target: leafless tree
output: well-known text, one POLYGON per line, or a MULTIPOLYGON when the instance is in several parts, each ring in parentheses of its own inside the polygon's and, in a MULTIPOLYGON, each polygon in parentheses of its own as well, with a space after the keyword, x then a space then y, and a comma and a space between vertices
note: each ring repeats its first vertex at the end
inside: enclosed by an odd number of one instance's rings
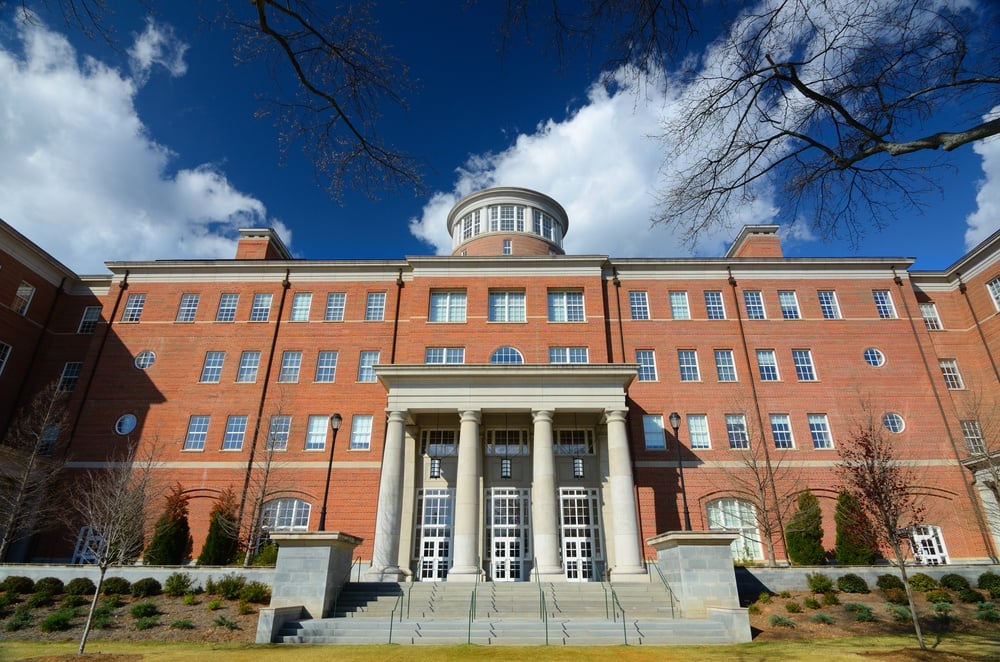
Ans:
POLYGON ((32 401, 18 412, 0 448, 0 561, 4 560, 12 544, 30 536, 52 522, 64 504, 54 495, 64 463, 61 455, 55 453, 55 446, 62 429, 66 413, 66 394, 58 391, 57 382, 53 382, 37 394, 32 401))
POLYGON ((966 443, 967 456, 963 463, 973 471, 976 483, 981 484, 992 497, 992 502, 983 498, 984 513, 989 527, 994 531, 1000 531, 1000 398, 969 380, 963 398, 958 404, 962 430, 966 443))

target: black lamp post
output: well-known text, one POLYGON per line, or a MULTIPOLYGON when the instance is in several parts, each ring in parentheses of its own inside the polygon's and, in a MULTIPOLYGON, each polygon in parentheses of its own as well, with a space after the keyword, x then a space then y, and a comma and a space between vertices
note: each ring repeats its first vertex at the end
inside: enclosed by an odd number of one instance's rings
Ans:
POLYGON ((328 498, 335 446, 337 435, 342 423, 342 417, 338 412, 331 416, 330 422, 332 433, 327 471, 318 531, 325 531, 325 527, 328 498))
POLYGON ((680 488, 681 490, 685 531, 691 531, 691 523, 690 516, 686 494, 681 453, 681 446, 679 438, 679 429, 681 418, 677 412, 672 412, 669 416, 670 424, 673 430, 676 449, 680 488))

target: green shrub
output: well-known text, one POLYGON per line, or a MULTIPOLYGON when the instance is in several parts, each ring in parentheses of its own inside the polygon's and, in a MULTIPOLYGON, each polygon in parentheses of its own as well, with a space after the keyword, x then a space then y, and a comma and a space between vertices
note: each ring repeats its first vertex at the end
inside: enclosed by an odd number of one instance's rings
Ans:
POLYGON ((770 604, 772 601, 772 597, 771 593, 767 592, 762 592, 758 597, 757 601, 762 604, 770 604))
POLYGON ((822 603, 825 606, 832 606, 839 605, 840 601, 836 593, 832 591, 828 591, 823 594, 822 603))
POLYGON ((102 594, 106 596, 115 595, 120 595, 129 594, 131 589, 131 583, 126 579, 122 577, 107 577, 101 587, 102 594))
POLYGON ((795 626, 794 621, 786 617, 775 614, 771 616, 769 622, 772 627, 783 627, 794 628, 795 626))
POLYGON ((67 608, 75 608, 87 604, 88 600, 84 596, 74 595, 67 595, 63 600, 60 607, 67 608))
POLYGON ((829 592, 833 590, 833 582, 828 576, 821 573, 810 573, 806 575, 809 588, 812 592, 817 594, 829 592))
POLYGON ((820 602, 815 598, 811 596, 804 598, 803 602, 805 606, 811 609, 819 609, 821 606, 820 602))
POLYGON ((758 615, 762 612, 759 604, 755 603, 751 603, 747 608, 748 614, 753 615, 758 615))
POLYGON ((981 592, 971 588, 967 588, 958 592, 958 597, 961 602, 969 604, 979 603, 985 601, 985 596, 981 592))
POLYGON ((193 583, 192 577, 187 573, 176 572, 168 576, 163 585, 163 593, 168 596, 173 597, 180 597, 191 591, 193 583))
POLYGON ((213 611, 217 610, 221 608, 221 600, 216 599, 211 601, 207 604, 207 608, 209 611, 213 611))
POLYGON ((951 602, 940 601, 933 604, 934 611, 938 614, 947 614, 951 612, 952 606, 951 602))
POLYGON ((996 623, 1000 622, 1000 611, 994 608, 978 610, 974 616, 976 619, 985 621, 991 623, 996 623))
POLYGON ((164 511, 155 524, 152 538, 143 553, 143 562, 148 565, 182 565, 190 559, 193 545, 188 518, 188 495, 184 494, 180 484, 175 484, 167 496, 164 511))
POLYGON ((55 602, 50 594, 42 592, 32 594, 25 602, 25 606, 33 609, 41 607, 51 606, 55 602))
POLYGON ((131 616, 136 619, 158 615, 160 613, 156 604, 151 601, 145 601, 134 604, 129 610, 131 616))
POLYGON ((91 579, 84 577, 79 577, 71 580, 65 586, 65 593, 72 595, 93 595, 96 590, 96 587, 91 579))
POLYGON ((797 497, 797 508, 786 525, 786 549, 792 563, 799 565, 819 565, 824 562, 826 554, 822 544, 823 537, 822 516, 819 500, 806 488, 797 497))
POLYGON ((5 624, 5 630, 11 632, 21 630, 31 626, 34 622, 34 618, 29 609, 23 605, 16 609, 12 615, 5 624))
POLYGON ((934 578, 924 573, 917 573, 909 578, 909 585, 915 590, 923 592, 929 591, 938 588, 939 584, 934 578))
POLYGON ((45 577, 35 582, 34 591, 37 592, 44 592, 54 596, 62 594, 64 590, 64 583, 59 579, 55 577, 45 577))
POLYGON ((824 613, 816 613, 809 619, 812 623, 829 625, 834 623, 835 619, 831 615, 824 613))
POLYGON ((795 601, 790 601, 786 603, 785 608, 788 613, 802 613, 802 606, 795 601))
POLYGON ((268 542, 261 546, 251 562, 255 566, 275 566, 278 553, 278 545, 272 542, 268 542))
POLYGON ((791 597, 791 593, 786 590, 784 590, 779 592, 779 597, 783 599, 787 599, 791 597))
POLYGON ((248 602, 244 600, 240 600, 238 604, 238 614, 242 615, 246 615, 254 613, 254 607, 248 602))
POLYGON ((237 528, 234 524, 238 515, 238 500, 233 490, 229 489, 219 495, 210 515, 210 524, 207 536, 197 562, 201 565, 214 565, 223 566, 233 562, 236 558, 239 550, 239 543, 236 533, 237 528))
POLYGON ((887 604, 887 610, 890 614, 893 620, 902 623, 912 621, 911 613, 907 607, 895 604, 887 604))
POLYGON ((243 576, 232 573, 214 582, 214 586, 215 594, 220 595, 227 599, 234 600, 240 598, 240 593, 246 584, 246 580, 243 576))
POLYGON ((134 623, 136 630, 146 630, 159 625, 159 616, 147 616, 145 617, 137 618, 134 623))
POLYGON ((882 591, 889 603, 897 605, 908 605, 908 598, 904 588, 889 588, 882 591))
POLYGON ((970 588, 970 582, 964 577, 955 573, 948 573, 943 575, 939 581, 940 585, 945 588, 957 591, 959 591, 970 588))
POLYGON ((193 592, 189 592, 184 594, 182 601, 184 605, 188 606, 192 606, 197 604, 197 595, 193 592))
POLYGON ((265 604, 269 602, 271 597, 271 591, 268 585, 258 581, 252 581, 243 586, 239 593, 239 598, 244 601, 260 604, 265 604))
POLYGON ((112 595, 106 597, 101 604, 109 609, 114 609, 120 607, 124 604, 119 595, 112 595))
POLYGON ((855 615, 855 620, 861 622, 872 622, 877 620, 869 606, 858 603, 849 603, 845 605, 845 610, 855 615))
POLYGON ((845 593, 866 594, 870 592, 866 581, 858 575, 853 573, 849 573, 842 576, 837 579, 837 585, 838 589, 845 593))
POLYGON ((883 574, 878 576, 876 584, 879 589, 884 591, 888 589, 896 589, 905 590, 905 586, 902 580, 898 575, 890 574, 883 574))
POLYGON ((834 554, 839 565, 872 565, 880 556, 873 532, 873 527, 864 510, 853 495, 847 492, 841 492, 837 499, 835 513, 836 536, 834 554))
POLYGON ((131 585, 130 592, 133 598, 141 598, 159 595, 162 591, 162 587, 159 581, 151 577, 147 577, 136 581, 131 585))
POLYGON ((111 628, 114 624, 114 618, 109 608, 104 606, 96 608, 91 623, 92 627, 99 629, 106 629, 111 628))
POLYGON ((988 571, 983 573, 979 576, 977 584, 978 588, 985 590, 989 592, 993 589, 1000 589, 1000 574, 997 574, 991 571, 988 571))
POLYGON ((74 609, 62 608, 51 613, 42 620, 39 625, 39 629, 43 632, 51 632, 67 630, 71 627, 71 620, 76 614, 74 609))
POLYGON ((179 619, 170 623, 169 627, 172 629, 190 630, 196 628, 190 619, 179 619))
POLYGON ((0 588, 6 592, 17 594, 26 594, 34 592, 34 582, 31 578, 22 576, 7 576, 0 584, 0 588))
POLYGON ((217 626, 226 628, 230 630, 235 630, 239 629, 238 624, 234 621, 230 620, 225 617, 220 615, 212 622, 217 626))
POLYGON ((952 603, 952 596, 945 590, 941 589, 937 589, 926 592, 925 596, 928 602, 937 603, 952 603))
POLYGON ((18 595, 13 592, 5 592, 0 594, 0 610, 6 607, 10 606, 14 604, 18 601, 18 595))

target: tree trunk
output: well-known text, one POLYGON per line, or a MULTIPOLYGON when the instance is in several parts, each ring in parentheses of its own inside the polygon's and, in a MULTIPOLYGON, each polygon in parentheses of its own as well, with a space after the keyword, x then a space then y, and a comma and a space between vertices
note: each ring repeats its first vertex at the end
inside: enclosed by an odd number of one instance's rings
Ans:
POLYGON ((926 650, 926 645, 924 641, 914 600, 913 591, 909 583, 905 567, 905 563, 900 545, 897 541, 892 545, 895 558, 904 586, 907 598, 915 633, 918 640, 919 645, 922 650, 926 650))
POLYGON ((84 654, 89 635, 92 625, 92 621, 96 608, 107 569, 107 564, 103 562, 99 564, 99 579, 97 584, 95 590, 84 627, 78 652, 78 656, 84 654))

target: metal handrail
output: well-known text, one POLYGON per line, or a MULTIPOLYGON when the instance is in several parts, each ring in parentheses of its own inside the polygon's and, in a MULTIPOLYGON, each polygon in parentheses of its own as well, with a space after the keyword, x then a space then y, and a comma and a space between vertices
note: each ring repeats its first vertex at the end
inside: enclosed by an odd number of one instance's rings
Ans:
POLYGON ((676 618, 675 613, 675 605, 676 597, 665 577, 662 571, 656 563, 647 561, 647 566, 652 565, 667 591, 670 600, 671 614, 671 618, 676 618))
POLYGON ((601 587, 604 592, 605 606, 605 615, 606 619, 610 618, 609 604, 607 587, 605 586, 604 582, 601 582, 601 587))
POLYGON ((397 598, 391 613, 389 626, 388 643, 392 644, 393 625, 395 618, 396 609, 399 608, 400 612, 400 623, 402 620, 402 594, 398 594, 397 598))
POLYGON ((412 581, 410 585, 406 590, 407 602, 406 610, 407 614, 407 619, 411 618, 410 617, 410 607, 412 599, 412 581))
POLYGON ((538 571, 537 557, 533 557, 533 566, 532 568, 539 594, 539 618, 542 619, 545 617, 545 604, 543 592, 540 581, 540 574, 538 571))
POLYGON ((615 612, 615 620, 617 620, 617 613, 620 609, 622 615, 623 635, 624 645, 628 645, 626 616, 625 611, 620 602, 613 586, 611 588, 611 594, 614 606, 616 607, 615 612))
POLYGON ((471 628, 475 613, 476 605, 478 582, 478 580, 473 589, 470 600, 470 605, 468 623, 467 643, 471 644, 471 628))
POLYGON ((545 644, 549 646, 549 635, 548 618, 545 598, 542 594, 541 599, 542 620, 544 625, 545 635, 545 644))

